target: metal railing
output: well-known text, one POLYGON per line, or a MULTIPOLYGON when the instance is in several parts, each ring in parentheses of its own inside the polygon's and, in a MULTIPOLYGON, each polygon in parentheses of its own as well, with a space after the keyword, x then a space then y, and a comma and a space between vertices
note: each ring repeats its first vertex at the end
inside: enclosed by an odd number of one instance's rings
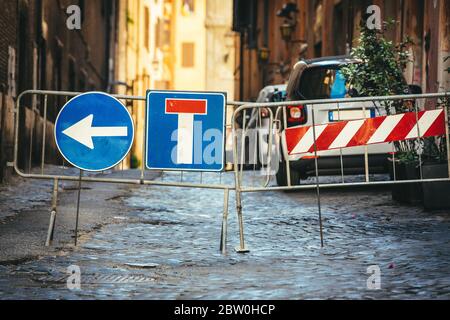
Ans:
MULTIPOLYGON (((203 183, 202 172, 198 173, 199 182, 183 181, 183 171, 180 172, 180 182, 164 181, 164 170, 147 170, 143 160, 139 169, 139 177, 105 177, 101 174, 83 176, 81 171, 77 174, 62 174, 58 172, 48 172, 46 165, 47 135, 47 117, 49 97, 65 97, 66 101, 82 93, 70 92, 35 90, 29 90, 20 94, 16 102, 15 123, 14 160, 12 164, 16 173, 25 178, 53 180, 53 190, 52 205, 46 245, 50 245, 53 238, 57 208, 58 186, 60 181, 78 181, 78 199, 81 191, 81 183, 92 182, 192 188, 201 188, 224 191, 221 234, 220 239, 220 251, 226 252, 229 201, 229 191, 234 189, 239 231, 239 245, 235 250, 239 252, 247 252, 244 237, 244 222, 242 208, 242 193, 310 189, 316 189, 321 240, 323 247, 322 219, 320 197, 320 188, 354 187, 358 186, 400 184, 423 182, 450 181, 450 168, 448 114, 450 93, 443 93, 378 97, 364 97, 345 99, 330 99, 260 103, 227 102, 227 105, 236 106, 231 119, 234 183, 222 183, 222 173, 218 173, 218 183, 203 183), (445 148, 447 152, 447 162, 449 166, 449 177, 425 179, 422 174, 422 154, 418 153, 420 179, 400 180, 396 177, 396 160, 395 150, 391 153, 393 180, 371 180, 369 160, 372 156, 367 147, 364 148, 364 180, 355 182, 346 180, 344 154, 341 147, 339 154, 340 182, 322 183, 320 180, 319 155, 316 142, 316 125, 320 125, 316 118, 317 108, 325 104, 336 107, 339 121, 343 104, 371 102, 376 108, 394 101, 413 101, 413 111, 417 119, 420 109, 418 101, 441 99, 439 106, 444 108, 446 132, 445 148), (314 140, 314 183, 297 185, 291 180, 291 163, 290 156, 280 152, 284 132, 287 127, 287 106, 306 105, 306 110, 310 110, 314 140), (25 95, 42 96, 42 144, 39 148, 40 152, 39 172, 34 172, 30 165, 27 172, 20 168, 18 163, 20 122, 22 100, 25 95), (253 152, 253 159, 257 162, 261 158, 266 158, 260 169, 261 178, 256 186, 254 178, 251 184, 244 183, 247 175, 245 170, 246 136, 251 129, 257 132, 257 142, 249 153, 253 152), (277 186, 272 183, 274 171, 279 163, 285 166, 287 186, 277 186), (261 132, 267 135, 267 148, 266 152, 258 147, 261 132), (148 178, 144 175, 146 171, 157 171, 163 173, 160 179, 148 178), (239 132, 237 126, 237 117, 242 116, 239 132), (263 119, 261 111, 266 109, 267 117, 263 119), (252 115, 247 123, 247 112, 252 115), (252 123, 252 116, 257 116, 252 123)), ((131 102, 131 107, 144 108, 145 96, 111 95, 122 101, 131 102)), ((36 105, 38 98, 31 99, 33 116, 39 111, 36 105)), ((145 138, 146 130, 142 130, 142 150, 145 155, 145 138)), ((31 164, 34 149, 30 148, 28 156, 31 164)), ((123 162, 116 166, 114 170, 123 170, 123 162)), ((366 115, 366 107, 362 104, 362 118, 366 115)), ((30 135, 34 135, 35 125, 33 120, 30 135)), ((257 166, 253 163, 253 175, 257 166)))
MULTIPOLYGON (((260 103, 249 103, 242 105, 235 109, 232 119, 233 133, 233 150, 235 162, 235 178, 236 206, 238 212, 238 216, 242 218, 242 193, 312 189, 316 189, 319 218, 321 245, 323 246, 322 222, 320 196, 320 188, 357 187, 371 185, 381 185, 404 184, 422 182, 433 182, 450 181, 449 122, 450 92, 439 93, 367 97, 310 100, 260 103), (371 156, 366 145, 364 149, 364 180, 353 182, 345 180, 343 147, 339 149, 340 182, 321 183, 319 177, 320 175, 316 134, 316 126, 323 123, 317 123, 316 116, 317 108, 325 104, 338 111, 338 121, 344 104, 361 103, 361 119, 366 117, 366 107, 364 103, 368 102, 372 103, 374 108, 383 108, 383 103, 388 107, 390 102, 396 102, 413 101, 413 109, 409 111, 416 113, 416 121, 418 123, 419 101, 428 100, 433 104, 432 108, 443 108, 445 121, 445 138, 446 160, 448 167, 448 177, 434 178, 423 178, 422 172, 423 160, 421 151, 417 152, 420 178, 416 179, 401 180, 396 178, 396 164, 399 160, 395 158, 396 151, 394 147, 391 156, 393 176, 393 180, 371 181, 369 161, 371 156), (269 139, 268 151, 274 149, 280 160, 285 158, 281 165, 285 166, 287 186, 278 186, 271 184, 257 187, 244 183, 242 168, 238 166, 236 160, 240 150, 242 155, 245 146, 235 138, 238 134, 235 119, 249 110, 259 109, 269 109, 276 108, 275 117, 270 110, 270 127, 267 129, 270 135, 274 126, 276 133, 276 139, 269 139), (305 106, 312 119, 313 139, 314 177, 315 183, 295 185, 291 180, 291 159, 280 147, 284 131, 287 127, 287 106, 300 106, 305 106), (441 101, 437 107, 437 99, 441 101), (273 146, 273 140, 278 143, 273 146)), ((240 251, 247 251, 244 240, 243 221, 241 218, 239 225, 240 229, 240 251)), ((422 140, 418 124, 418 132, 416 140, 422 145, 422 140)))
MULTIPOLYGON (((50 173, 46 166, 48 162, 46 158, 48 147, 48 138, 47 129, 48 121, 49 99, 54 97, 65 98, 65 103, 71 98, 81 94, 80 92, 37 90, 26 90, 19 95, 16 102, 15 117, 14 156, 12 166, 18 175, 25 178, 53 180, 52 202, 49 226, 46 241, 46 246, 50 245, 53 239, 57 209, 58 189, 60 181, 71 181, 78 182, 77 220, 75 230, 75 246, 77 241, 78 218, 81 183, 91 182, 125 184, 136 185, 159 186, 190 188, 200 188, 218 190, 223 190, 224 194, 222 227, 220 239, 220 250, 225 254, 227 241, 228 209, 229 191, 234 189, 234 185, 224 183, 222 179, 222 172, 218 173, 217 183, 203 183, 203 172, 198 171, 198 182, 184 181, 184 172, 180 170, 180 182, 164 181, 165 173, 174 172, 170 170, 154 170, 145 168, 145 138, 146 130, 142 130, 142 144, 143 156, 139 171, 139 178, 122 175, 118 177, 106 177, 101 173, 93 175, 82 175, 82 170, 77 173, 72 170, 71 175, 68 169, 62 175, 59 171, 50 173), (28 172, 19 167, 19 148, 28 149, 24 146, 19 144, 19 134, 27 131, 20 127, 22 108, 27 108, 22 102, 26 95, 30 95, 32 117, 29 138, 30 144, 27 156, 28 172), (36 117, 42 113, 41 141, 38 173, 32 169, 33 151, 37 149, 32 146, 36 129, 36 117), (161 173, 160 179, 146 179, 145 171, 155 171, 161 173), (36 107, 38 100, 42 103, 41 108, 36 107), (40 101, 38 97, 44 97, 40 101)), ((110 95, 124 102, 132 108, 145 108, 146 97, 116 94, 110 95)), ((125 159, 109 171, 123 171, 125 159)), ((63 169, 68 168, 63 156, 59 159, 63 169)), ((226 105, 235 106, 241 105, 241 102, 229 101, 226 105)), ((224 127, 224 135, 226 131, 224 127)))

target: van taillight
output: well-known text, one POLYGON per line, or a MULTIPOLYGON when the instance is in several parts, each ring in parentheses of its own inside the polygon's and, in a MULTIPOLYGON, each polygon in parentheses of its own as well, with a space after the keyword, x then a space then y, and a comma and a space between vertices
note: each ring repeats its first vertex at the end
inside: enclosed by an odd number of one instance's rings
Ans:
POLYGON ((262 118, 266 118, 269 117, 269 112, 267 108, 261 108, 260 113, 260 114, 262 118))
POLYGON ((287 122, 290 124, 295 124, 297 125, 306 123, 306 110, 305 106, 301 105, 297 105, 299 106, 288 106, 287 109, 288 113, 287 122))

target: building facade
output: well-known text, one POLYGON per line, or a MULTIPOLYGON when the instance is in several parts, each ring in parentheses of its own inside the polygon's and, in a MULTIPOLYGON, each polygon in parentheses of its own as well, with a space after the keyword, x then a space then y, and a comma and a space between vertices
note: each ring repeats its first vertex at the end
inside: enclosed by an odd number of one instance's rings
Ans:
MULTIPOLYGON (((117 39, 114 66, 115 74, 111 92, 139 96, 145 96, 146 91, 151 88, 164 89, 171 88, 172 80, 170 44, 170 30, 171 2, 164 0, 119 0, 117 6, 117 23, 116 27, 117 39)), ((130 155, 124 162, 124 167, 139 167, 142 163, 144 147, 145 113, 145 105, 143 101, 128 102, 127 107, 132 115, 135 125, 135 139, 130 155)))
MULTIPOLYGON (((19 0, 2 0, 2 14, 0 18, 0 84, 0 179, 5 174, 6 161, 12 161, 14 104, 21 91, 32 89, 80 91, 99 90, 107 90, 113 74, 111 59, 114 59, 114 29, 116 1, 102 0, 39 0, 35 1, 19 0), (81 29, 68 29, 67 21, 70 16, 66 9, 72 5, 77 5, 81 16, 81 29)), ((19 165, 27 170, 41 159, 40 151, 42 142, 43 114, 43 99, 31 99, 27 97, 22 101, 25 108, 21 108, 20 127, 25 129, 19 132, 19 165)), ((57 151, 52 138, 53 126, 57 113, 66 101, 61 99, 48 98, 47 139, 46 158, 56 164, 62 164, 63 160, 57 151)))
MULTIPOLYGON (((142 96, 150 89, 170 90, 225 91, 230 99, 234 98, 234 37, 231 31, 232 15, 232 0, 119 0, 118 6, 117 39, 115 69, 114 92, 142 96)), ((145 125, 145 106, 143 101, 137 101, 128 105, 136 125, 136 133, 129 164, 132 168, 142 166, 144 157, 145 125)), ((231 118, 231 111, 227 113, 231 118)))
MULTIPOLYGON (((13 134, 14 104, 19 94, 28 89, 56 90, 83 92, 95 90, 139 96, 144 96, 148 89, 225 91, 230 100, 234 100, 234 72, 235 65, 234 34, 231 30, 232 18, 232 0, 35 0, 3 0, 0 21, 0 128, 0 180, 4 174, 7 162, 13 160, 13 134), (70 29, 66 23, 73 13, 67 8, 76 5, 81 16, 81 29, 70 29)), ((44 99, 26 97, 23 101, 20 116, 22 129, 19 135, 19 165, 28 171, 41 160, 42 135, 44 124, 44 99)), ((139 167, 143 161, 145 125, 145 105, 143 101, 127 103, 135 123, 135 141, 130 154, 124 161, 124 167, 139 167)), ((61 165, 66 164, 57 150, 52 133, 55 118, 67 99, 49 97, 47 119, 45 124, 47 145, 45 158, 49 162, 61 165)))
POLYGON ((415 42, 410 49, 412 63, 408 67, 405 73, 408 82, 420 85, 424 92, 435 92, 450 88, 449 75, 447 71, 450 61, 444 58, 450 54, 450 23, 448 19, 450 15, 450 2, 445 0, 394 0, 390 1, 372 0, 234 0, 234 13, 233 30, 237 32, 236 43, 236 68, 235 89, 241 100, 255 100, 260 89, 266 85, 283 83, 287 80, 291 68, 299 59, 348 54, 358 40, 361 17, 366 13, 369 6, 377 4, 381 14, 381 20, 386 21, 393 19, 397 22, 387 36, 391 41, 398 42, 408 36, 415 42), (281 30, 287 31, 284 38, 281 30), (283 6, 292 10, 283 10, 283 6))

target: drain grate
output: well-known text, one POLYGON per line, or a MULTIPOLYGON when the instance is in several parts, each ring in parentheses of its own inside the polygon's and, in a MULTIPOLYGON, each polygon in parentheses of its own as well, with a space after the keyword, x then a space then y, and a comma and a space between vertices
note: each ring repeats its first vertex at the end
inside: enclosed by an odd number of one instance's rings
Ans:
MULTIPOLYGON (((128 283, 145 283, 154 282, 156 279, 145 275, 136 274, 128 275, 99 275, 94 274, 90 275, 81 275, 81 284, 105 284, 128 283)), ((69 276, 58 277, 54 276, 43 276, 36 279, 37 281, 45 283, 66 283, 69 276)))

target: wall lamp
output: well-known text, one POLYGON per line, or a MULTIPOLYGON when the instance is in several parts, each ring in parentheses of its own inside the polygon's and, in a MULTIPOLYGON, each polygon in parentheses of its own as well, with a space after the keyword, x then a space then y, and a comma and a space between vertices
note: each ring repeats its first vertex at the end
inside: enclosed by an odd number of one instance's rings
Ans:
POLYGON ((284 4, 282 8, 277 12, 277 17, 284 18, 284 22, 281 24, 280 28, 281 36, 284 41, 289 42, 291 39, 296 27, 297 22, 296 19, 296 15, 299 11, 297 7, 297 3, 289 2, 284 4))
POLYGON ((260 62, 263 63, 267 62, 269 60, 270 50, 266 47, 262 47, 258 49, 258 57, 260 62))

